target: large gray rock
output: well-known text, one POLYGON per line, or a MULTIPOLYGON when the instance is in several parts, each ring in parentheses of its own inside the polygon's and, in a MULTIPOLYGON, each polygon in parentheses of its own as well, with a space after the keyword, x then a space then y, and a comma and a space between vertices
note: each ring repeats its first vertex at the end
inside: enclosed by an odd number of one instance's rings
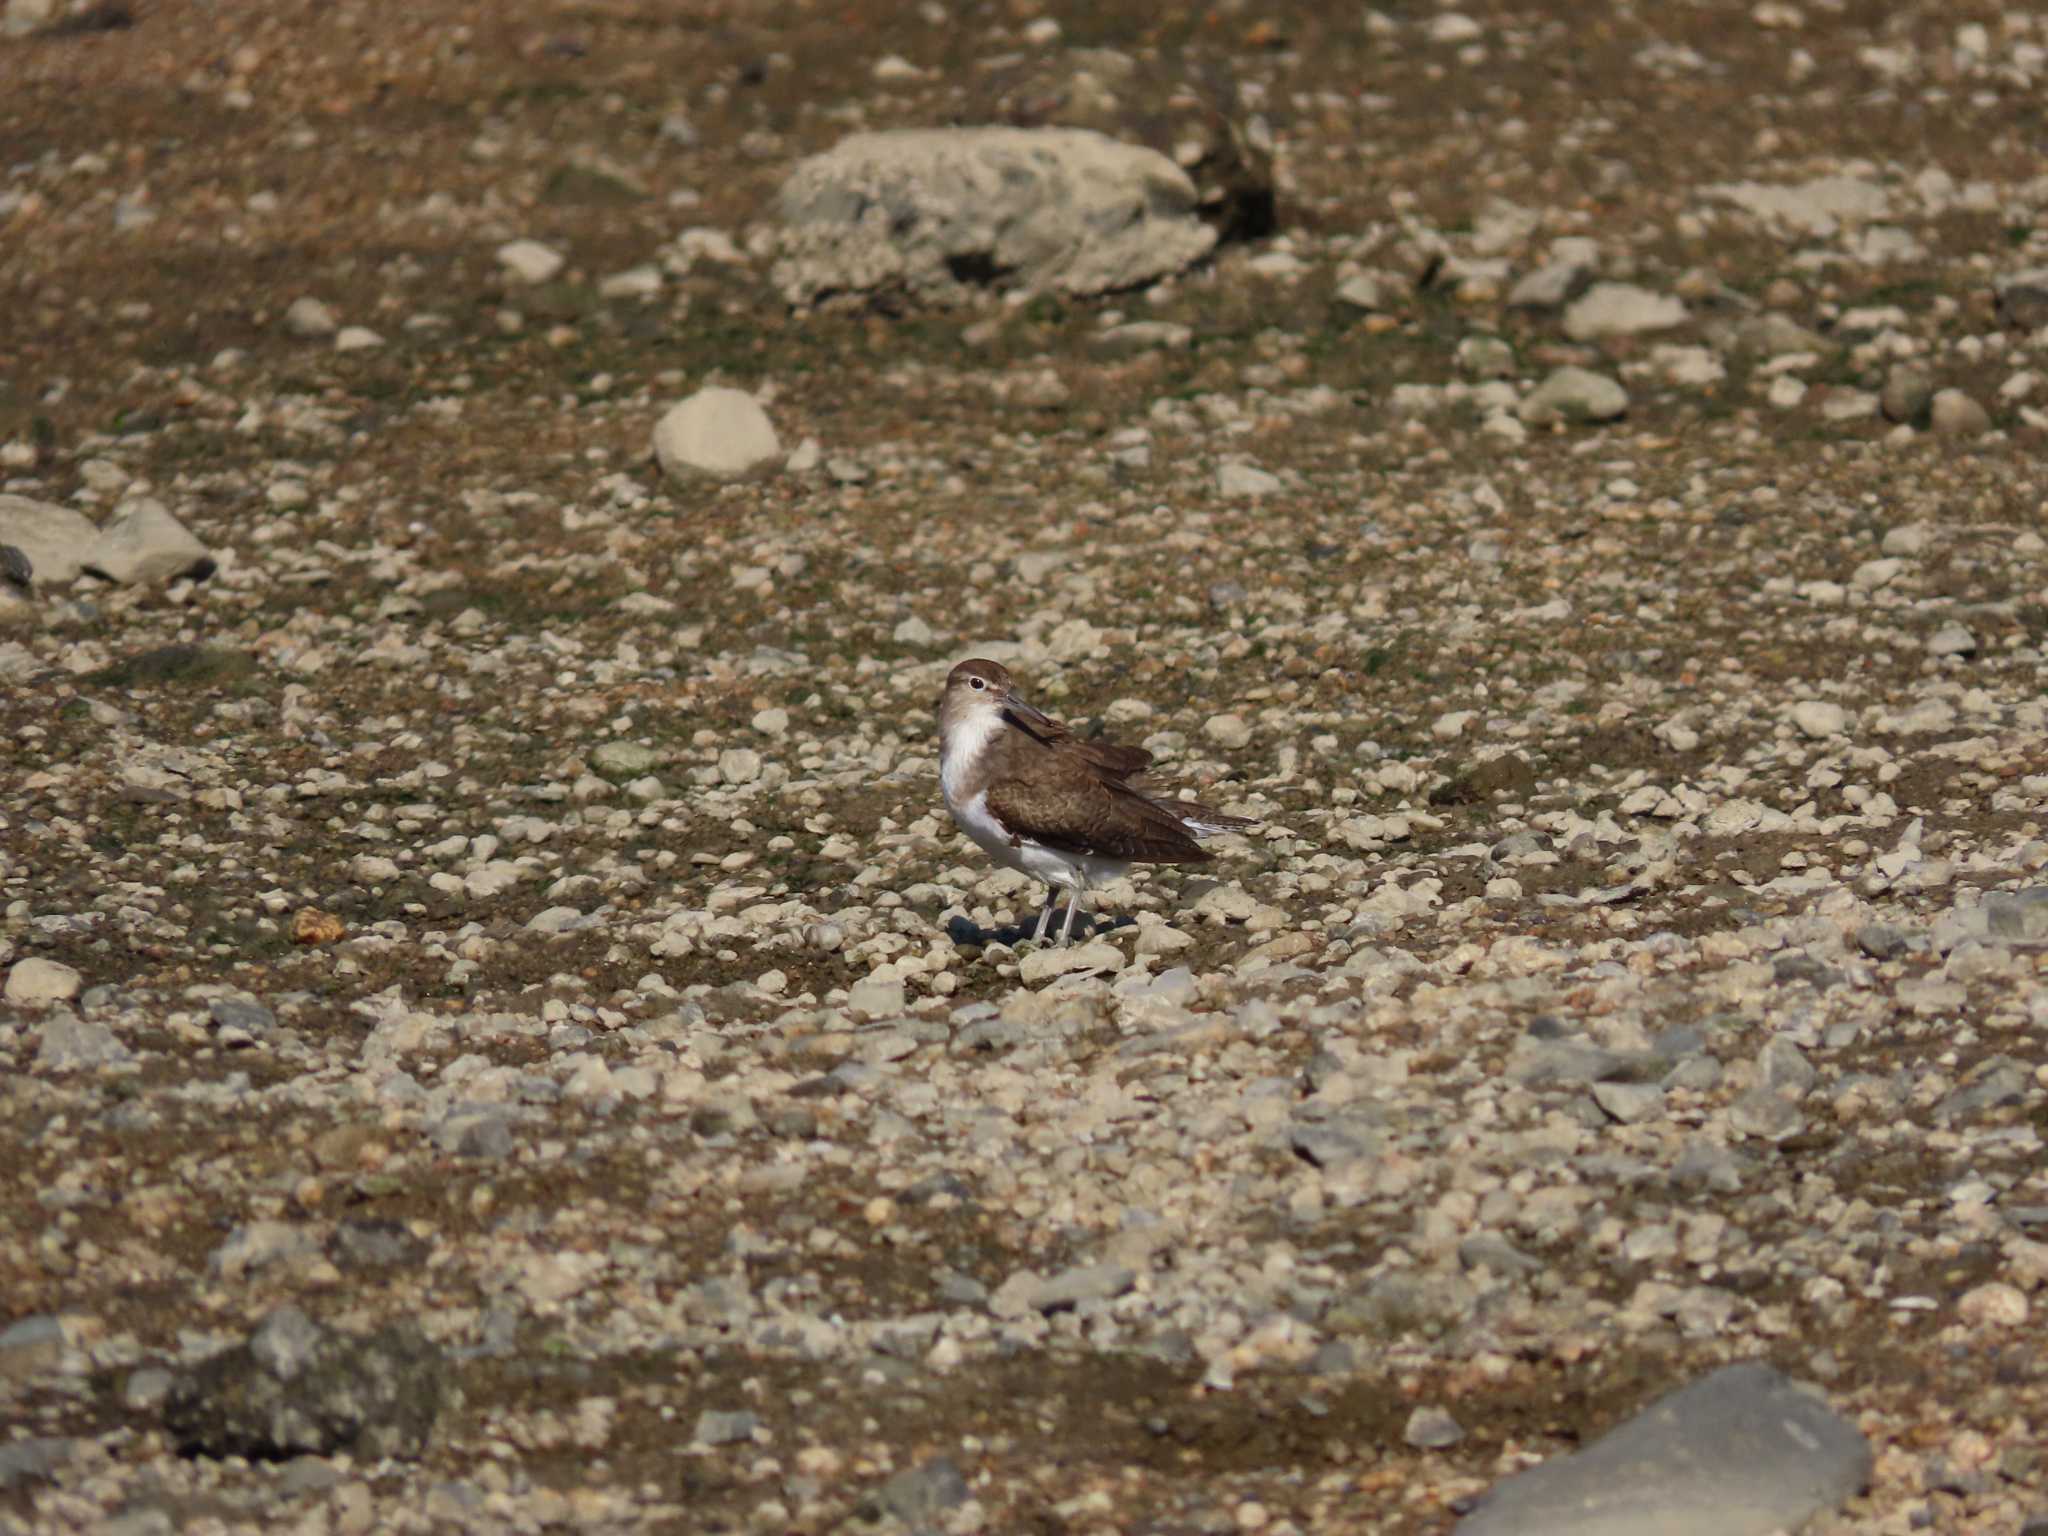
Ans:
POLYGON ((10 1442, 0 1449, 0 1491, 11 1491, 28 1483, 55 1479, 58 1471, 75 1458, 77 1441, 56 1437, 34 1437, 10 1442))
POLYGON ((1862 1434, 1822 1400, 1765 1364, 1749 1362, 1723 1368, 1661 1399, 1586 1449, 1513 1476, 1489 1492, 1456 1529, 1456 1536, 1693 1536, 1761 1536, 1798 1527, 1813 1515, 1839 1504, 1868 1484, 1873 1456, 1862 1434))
POLYGON ((52 1015, 42 1030, 36 1061, 37 1068, 50 1073, 117 1065, 132 1059, 132 1053, 105 1024, 80 1019, 66 1009, 52 1015))
POLYGON ((986 128, 908 130, 857 134, 796 166, 780 191, 784 251, 773 272, 785 297, 796 305, 889 292, 932 303, 959 303, 988 288, 1094 294, 1141 286, 1196 262, 1214 247, 1218 232, 1196 216, 1196 188, 1185 173, 1159 153, 1086 130, 986 128))
POLYGON ((90 519, 71 508, 14 494, 0 494, 0 544, 12 545, 27 560, 34 583, 43 589, 68 584, 83 572, 101 535, 90 519))
POLYGON ((876 1514, 888 1513, 913 1531, 942 1529, 947 1514, 973 1496, 971 1488, 955 1462, 941 1454, 895 1474, 876 1491, 867 1505, 876 1514))
POLYGON ((164 1405, 164 1425, 171 1440, 186 1454, 274 1459, 348 1451, 360 1459, 421 1456, 453 1392, 443 1355, 409 1320, 364 1337, 333 1333, 312 1322, 298 1308, 286 1306, 270 1314, 248 1340, 177 1374, 164 1405))
POLYGON ((211 573, 215 565, 206 547, 158 501, 144 497, 122 506, 102 529, 87 566, 120 583, 141 583, 211 573))
POLYGON ((1196 190, 1196 213, 1226 241, 1259 239, 1276 228, 1276 192, 1270 132, 1262 119, 1248 108, 1227 58, 1168 52, 1144 58, 1110 48, 1076 47, 1017 55, 1009 66, 991 70, 969 90, 959 121, 1026 128, 1053 127, 1086 129, 1161 152, 1187 173, 1196 190))

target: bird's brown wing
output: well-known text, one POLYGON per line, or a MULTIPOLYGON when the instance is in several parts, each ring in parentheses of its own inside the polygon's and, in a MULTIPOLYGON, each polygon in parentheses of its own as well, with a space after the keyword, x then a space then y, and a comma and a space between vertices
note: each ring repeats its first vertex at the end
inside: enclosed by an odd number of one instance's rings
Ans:
POLYGON ((990 813, 1013 840, 1036 842, 1063 852, 1134 861, 1180 864, 1206 862, 1211 857, 1186 830, 1174 814, 1077 760, 1035 773, 1029 778, 1007 777, 989 784, 985 804, 990 813))
POLYGON ((1026 718, 1012 712, 1007 717, 1011 724, 1031 737, 1059 750, 1078 754, 1101 773, 1118 780, 1126 780, 1144 772, 1152 764, 1152 754, 1144 749, 1099 739, 1081 737, 1064 721, 1048 717, 1026 718))
POLYGON ((1100 740, 1088 740, 1075 738, 1073 744, 1100 772, 1121 780, 1127 780, 1145 771, 1151 765, 1152 755, 1144 749, 1100 740))

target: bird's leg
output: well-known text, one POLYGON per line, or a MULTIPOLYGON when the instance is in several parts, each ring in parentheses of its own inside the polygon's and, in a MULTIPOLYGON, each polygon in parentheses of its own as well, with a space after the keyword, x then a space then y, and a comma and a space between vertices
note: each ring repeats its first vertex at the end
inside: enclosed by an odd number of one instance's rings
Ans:
POLYGON ((1043 942, 1050 928, 1053 914, 1055 909, 1058 886, 1048 883, 1046 896, 1033 937, 1033 942, 1043 942))
POLYGON ((1069 943, 1077 918, 1083 908, 1083 897, 1080 889, 1076 888, 1070 892, 1068 911, 1059 942, 1060 946, 1064 947, 1069 943))

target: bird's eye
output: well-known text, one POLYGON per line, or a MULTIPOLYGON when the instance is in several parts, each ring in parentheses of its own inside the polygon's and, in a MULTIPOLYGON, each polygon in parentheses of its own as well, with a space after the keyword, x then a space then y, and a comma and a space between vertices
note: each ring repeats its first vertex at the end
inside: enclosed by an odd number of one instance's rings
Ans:
POLYGON ((971 686, 978 691, 984 690, 987 686, 984 680, 980 678, 973 678, 971 681, 971 686))

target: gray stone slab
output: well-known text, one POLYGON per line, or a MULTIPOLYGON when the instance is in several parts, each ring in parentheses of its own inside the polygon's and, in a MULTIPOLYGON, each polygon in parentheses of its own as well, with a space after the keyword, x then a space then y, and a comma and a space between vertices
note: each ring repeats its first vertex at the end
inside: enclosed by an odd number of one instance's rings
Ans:
POLYGON ((1664 1397, 1584 1450, 1510 1477, 1488 1493, 1456 1529, 1456 1536, 1760 1536, 1796 1528, 1812 1516, 1841 1503, 1868 1484, 1873 1454, 1861 1433, 1822 1399, 1760 1361, 1729 1365, 1664 1397))

